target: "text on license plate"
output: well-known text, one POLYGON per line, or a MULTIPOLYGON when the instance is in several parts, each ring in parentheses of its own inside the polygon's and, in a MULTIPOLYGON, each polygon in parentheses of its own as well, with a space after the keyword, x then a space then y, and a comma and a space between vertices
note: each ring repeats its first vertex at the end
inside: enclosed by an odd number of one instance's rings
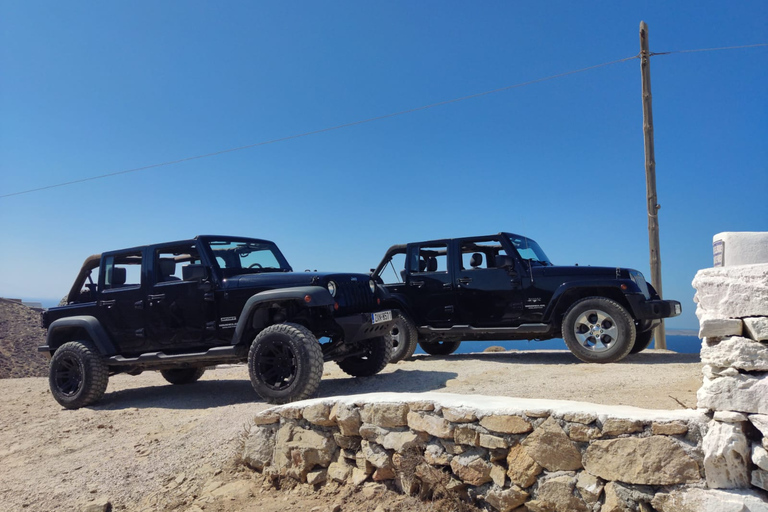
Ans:
POLYGON ((384 311, 372 313, 372 324, 376 324, 384 322, 391 321, 393 317, 392 316, 392 311, 384 311))

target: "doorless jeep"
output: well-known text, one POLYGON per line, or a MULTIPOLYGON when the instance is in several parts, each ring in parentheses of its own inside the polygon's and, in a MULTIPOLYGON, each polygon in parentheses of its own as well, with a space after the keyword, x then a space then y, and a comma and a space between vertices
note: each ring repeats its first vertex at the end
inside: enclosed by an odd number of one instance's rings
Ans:
POLYGON ((428 354, 445 355, 454 352, 464 340, 541 340, 562 337, 574 355, 585 362, 609 363, 645 349, 652 339, 654 329, 663 318, 677 316, 682 312, 679 301, 662 300, 640 272, 630 269, 575 266, 554 266, 534 240, 510 233, 501 233, 497 235, 428 241, 392 246, 371 276, 387 291, 383 306, 401 311, 391 332, 394 346, 392 362, 411 357, 418 343, 428 354))
POLYGON ((361 274, 294 272, 275 243, 266 240, 221 236, 199 236, 194 239, 118 250, 87 258, 63 305, 43 313, 43 327, 48 328, 46 344, 38 349, 51 357, 49 383, 54 398, 64 407, 74 409, 96 402, 105 392, 109 376, 119 373, 138 374, 145 370, 158 370, 172 385, 196 382, 207 368, 215 364, 247 362, 252 385, 258 394, 272 404, 308 398, 318 389, 324 361, 336 361, 342 370, 355 377, 377 374, 391 358, 392 344, 389 334, 398 312, 381 309, 379 293, 371 277, 361 274))

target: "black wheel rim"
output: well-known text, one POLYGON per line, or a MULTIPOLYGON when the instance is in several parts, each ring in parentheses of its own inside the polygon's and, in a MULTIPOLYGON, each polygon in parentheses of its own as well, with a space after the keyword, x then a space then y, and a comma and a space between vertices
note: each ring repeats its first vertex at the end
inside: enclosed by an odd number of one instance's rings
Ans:
POLYGON ((54 376, 57 389, 65 396, 75 396, 81 389, 83 381, 83 374, 81 366, 77 358, 70 355, 65 355, 57 361, 54 371, 54 376))
POLYGON ((392 339, 393 348, 397 348, 400 344, 401 331, 399 325, 395 324, 391 330, 390 335, 392 339))
POLYGON ((268 387, 273 390, 283 390, 289 387, 295 379, 297 371, 297 357, 292 347, 287 342, 280 340, 265 340, 256 355, 258 363, 257 367, 260 380, 268 387))

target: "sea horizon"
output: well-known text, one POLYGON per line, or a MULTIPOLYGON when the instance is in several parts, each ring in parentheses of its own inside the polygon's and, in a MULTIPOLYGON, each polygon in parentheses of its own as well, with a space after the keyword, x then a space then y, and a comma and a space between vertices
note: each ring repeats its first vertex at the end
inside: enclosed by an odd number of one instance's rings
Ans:
MULTIPOLYGON (((491 346, 500 347, 507 351, 514 350, 526 351, 541 350, 568 350, 564 340, 559 338, 540 341, 528 340, 488 341, 464 341, 455 352, 461 354, 482 352, 491 346)), ((691 354, 700 352, 701 342, 697 335, 699 331, 687 330, 667 330, 667 350, 679 353, 687 353, 691 354), (676 334, 680 332, 693 334, 676 334)), ((414 354, 426 354, 419 346, 414 354)), ((653 348, 653 340, 649 348, 653 348)))

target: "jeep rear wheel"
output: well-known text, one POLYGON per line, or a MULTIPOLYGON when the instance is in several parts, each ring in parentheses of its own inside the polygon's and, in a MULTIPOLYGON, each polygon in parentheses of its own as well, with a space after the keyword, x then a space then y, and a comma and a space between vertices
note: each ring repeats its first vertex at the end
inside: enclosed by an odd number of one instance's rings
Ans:
POLYGON ((389 334, 392 340, 393 349, 391 358, 389 362, 394 363, 412 356, 416 349, 418 344, 417 333, 416 329, 412 321, 402 313, 396 319, 394 324, 389 334))
POLYGON ((262 330, 256 337, 250 348, 248 356, 248 366, 251 382, 255 391, 269 403, 280 404, 309 398, 316 392, 322 375, 323 367, 323 353, 317 338, 305 327, 298 324, 284 323, 270 326, 262 330))
POLYGON ((351 356, 337 362, 340 369, 349 375, 356 377, 372 376, 379 372, 390 362, 392 355, 392 339, 388 336, 383 336, 362 341, 360 344, 365 350, 365 354, 359 355, 351 356))
POLYGON ((201 368, 186 368, 161 370, 161 374, 165 379, 167 381, 172 384, 177 385, 187 384, 195 382, 200 379, 205 372, 205 367, 201 368))
POLYGON ((431 355, 448 355, 454 353, 459 347, 462 341, 444 341, 428 342, 420 341, 419 344, 425 352, 431 355))
POLYGON ((53 397, 59 404, 68 409, 77 409, 91 404, 101 399, 105 392, 108 384, 108 370, 107 366, 98 353, 97 349, 89 342, 83 341, 65 343, 55 351, 50 363, 49 374, 49 384, 53 397))
POLYGON ((589 297, 578 301, 572 305, 563 318, 562 327, 562 333, 567 346, 575 356, 585 362, 606 363, 615 362, 625 357, 634 346, 636 334, 634 322, 625 309, 615 301, 602 297, 589 297))

